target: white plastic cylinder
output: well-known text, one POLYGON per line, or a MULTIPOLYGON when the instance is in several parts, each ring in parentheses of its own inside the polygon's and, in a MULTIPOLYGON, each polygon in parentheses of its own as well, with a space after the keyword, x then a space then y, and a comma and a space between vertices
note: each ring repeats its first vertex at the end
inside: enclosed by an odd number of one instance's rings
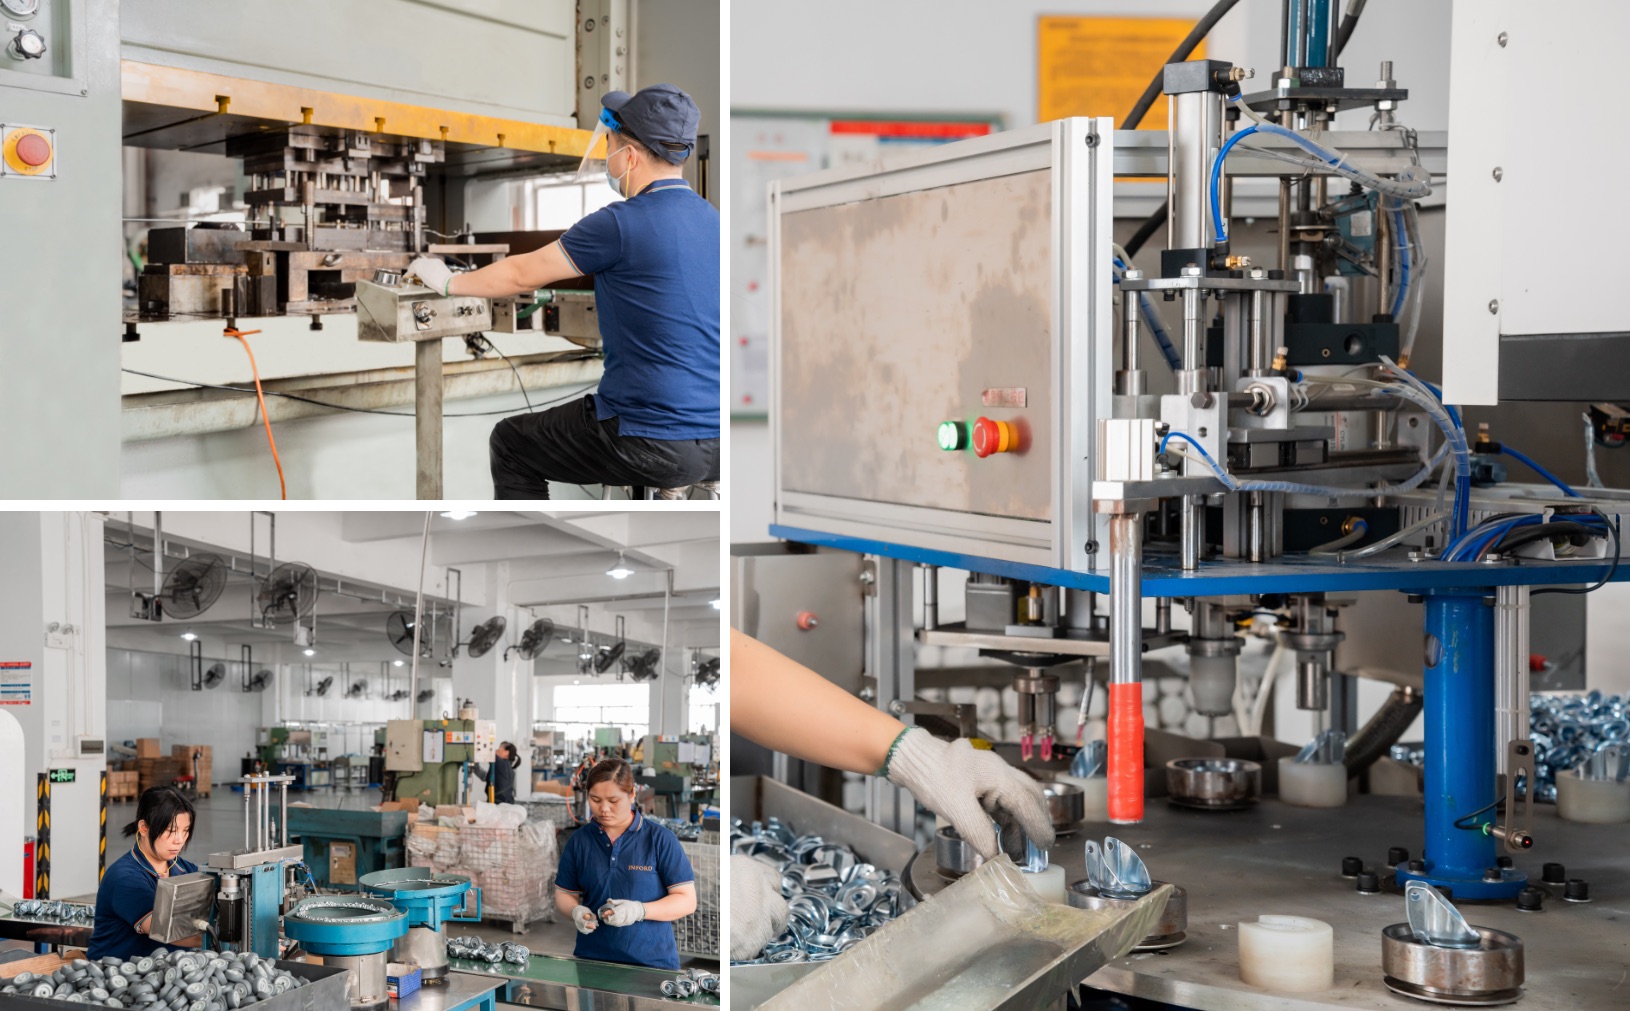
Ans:
POLYGON ((1245 983, 1263 989, 1282 992, 1309 992, 1329 989, 1333 984, 1333 930, 1329 924, 1315 919, 1286 915, 1264 914, 1255 922, 1242 922, 1238 925, 1240 976, 1245 983))
POLYGON ((1048 901, 1063 904, 1067 901, 1065 867, 1060 864, 1052 864, 1038 872, 1023 871, 1023 878, 1040 897, 1048 901))
POLYGON ((1630 782, 1623 783, 1611 780, 1585 780, 1569 772, 1556 776, 1558 814, 1562 819, 1580 823, 1612 824, 1630 821, 1630 782))
POLYGON ((1108 822, 1107 805, 1108 781, 1105 777, 1080 778, 1061 774, 1055 777, 1057 781, 1073 784, 1082 790, 1084 809, 1084 820, 1088 822, 1108 822))
POLYGON ((1347 798, 1348 782, 1347 768, 1342 764, 1327 765, 1296 763, 1293 756, 1284 756, 1278 762, 1279 798, 1286 803, 1301 806, 1327 808, 1344 806, 1347 798))

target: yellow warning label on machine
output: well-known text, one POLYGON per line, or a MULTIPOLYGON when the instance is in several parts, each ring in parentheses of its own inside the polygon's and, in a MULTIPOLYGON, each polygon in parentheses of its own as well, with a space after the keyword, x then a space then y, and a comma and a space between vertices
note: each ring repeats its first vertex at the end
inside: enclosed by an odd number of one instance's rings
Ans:
MULTIPOLYGON (((1192 19, 1044 16, 1038 18, 1038 123, 1071 116, 1113 117, 1118 127, 1152 79, 1194 25, 1192 19)), ((1141 129, 1167 129, 1167 99, 1161 95, 1139 125, 1141 129)), ((1204 59, 1203 40, 1188 59, 1204 59)))

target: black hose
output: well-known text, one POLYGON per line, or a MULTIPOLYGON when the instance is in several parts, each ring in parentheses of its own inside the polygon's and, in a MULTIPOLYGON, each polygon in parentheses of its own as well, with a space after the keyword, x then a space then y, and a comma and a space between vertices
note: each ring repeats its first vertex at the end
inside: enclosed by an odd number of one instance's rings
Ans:
MULTIPOLYGON (((1364 9, 1367 0, 1350 0, 1338 28, 1333 50, 1334 57, 1338 58, 1344 50, 1353 32, 1364 9)), ((1333 67, 1337 62, 1333 58, 1330 63, 1333 67)))
MULTIPOLYGON (((1186 61, 1198 44, 1218 21, 1235 6, 1238 0, 1219 0, 1206 15, 1201 18, 1168 58, 1167 64, 1186 61)), ((1136 129, 1162 92, 1165 64, 1163 64, 1120 126, 1122 130, 1136 129)), ((1169 211, 1169 201, 1163 201, 1143 223, 1124 247, 1129 258, 1135 256, 1167 219, 1169 211)))
POLYGON ((1156 209, 1140 226, 1124 246, 1125 251, 1128 257, 1135 257, 1148 240, 1160 229, 1167 219, 1169 208, 1169 201, 1163 201, 1156 209))
POLYGON ((1162 91, 1165 64, 1185 62, 1198 44, 1224 15, 1236 5, 1239 0, 1219 0, 1195 25, 1157 72, 1131 111, 1118 129, 1129 130, 1137 128, 1162 91))
POLYGON ((1424 701, 1422 693, 1412 687, 1401 686, 1396 688, 1374 715, 1347 741, 1344 760, 1350 777, 1359 774, 1388 752, 1421 712, 1424 701))

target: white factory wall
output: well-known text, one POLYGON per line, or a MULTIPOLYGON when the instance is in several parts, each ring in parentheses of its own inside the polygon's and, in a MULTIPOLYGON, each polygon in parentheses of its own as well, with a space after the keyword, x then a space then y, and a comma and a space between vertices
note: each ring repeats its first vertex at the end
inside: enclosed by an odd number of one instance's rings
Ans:
POLYGON ((205 657, 204 668, 225 660, 234 673, 215 689, 191 691, 188 657, 117 648, 107 649, 108 737, 113 744, 132 743, 139 737, 158 737, 165 756, 174 744, 204 744, 212 747, 214 782, 230 782, 238 777, 238 761, 256 742, 256 730, 262 723, 264 694, 240 691, 235 658, 205 657))
POLYGON ((721 24, 719 0, 632 0, 634 43, 633 61, 630 68, 632 87, 636 89, 660 83, 670 83, 690 93, 700 112, 698 134, 712 137, 710 199, 718 207, 725 182, 723 153, 720 146, 721 24))
POLYGON ((125 0, 120 16, 123 59, 422 106, 569 126, 575 125, 575 0, 289 0, 273 5, 221 4, 212 0, 125 0))

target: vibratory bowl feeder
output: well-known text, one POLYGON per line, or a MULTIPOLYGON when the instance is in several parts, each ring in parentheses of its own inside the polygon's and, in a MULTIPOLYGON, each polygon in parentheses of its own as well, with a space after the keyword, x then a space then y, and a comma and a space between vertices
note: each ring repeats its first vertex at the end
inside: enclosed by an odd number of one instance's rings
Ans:
POLYGON ((284 918, 284 933, 311 953, 322 956, 325 965, 348 970, 348 995, 351 1007, 360 1011, 384 1008, 389 1003, 386 981, 388 959, 393 943, 408 932, 408 916, 384 900, 365 896, 314 896, 300 901, 284 918))
POLYGON ((481 892, 464 876, 434 872, 425 866, 378 871, 362 876, 358 881, 367 891, 388 901, 407 915, 407 932, 397 940, 392 950, 392 960, 419 964, 425 981, 444 978, 448 971, 445 922, 478 922, 481 918, 481 892), (472 892, 476 901, 473 915, 456 915, 472 892))

